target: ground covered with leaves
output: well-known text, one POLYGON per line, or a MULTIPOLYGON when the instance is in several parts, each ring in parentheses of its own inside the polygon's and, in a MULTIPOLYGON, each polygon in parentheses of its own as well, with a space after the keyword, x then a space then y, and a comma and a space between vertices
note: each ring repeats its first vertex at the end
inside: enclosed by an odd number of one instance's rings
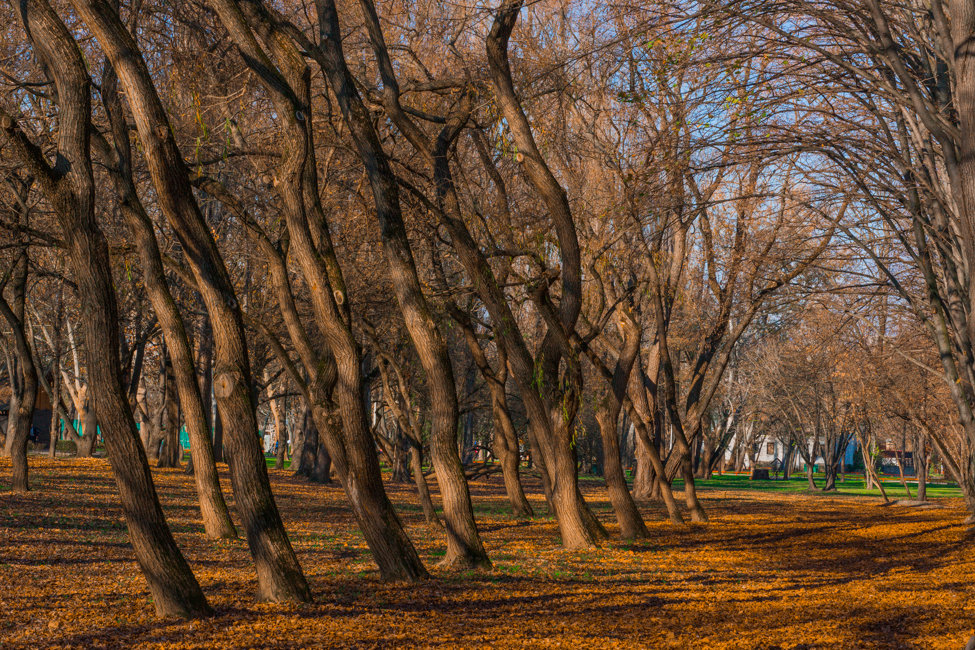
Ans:
MULTIPOLYGON (((414 585, 382 583, 339 487, 307 484, 284 470, 270 472, 277 501, 317 601, 312 605, 290 606, 254 602, 255 578, 244 540, 209 543, 198 520, 191 478, 177 470, 153 470, 170 524, 217 614, 209 620, 156 620, 127 538, 110 471, 105 460, 52 460, 31 457, 33 493, 16 496, 9 491, 9 459, 0 464, 0 647, 345 647, 368 648, 446 647, 837 648, 961 648, 972 633, 975 559, 959 502, 944 499, 942 509, 879 507, 877 498, 712 489, 702 491, 713 522, 680 530, 666 522, 660 505, 644 507, 652 538, 632 544, 613 539, 598 550, 571 552, 559 549, 557 525, 549 516, 522 523, 508 518, 498 476, 481 479, 471 484, 478 519, 494 570, 452 573, 435 567, 444 550, 443 535, 424 523, 410 485, 389 485, 390 492, 434 578, 414 585)), ((583 488, 612 534, 617 532, 604 490, 593 480, 583 488)))

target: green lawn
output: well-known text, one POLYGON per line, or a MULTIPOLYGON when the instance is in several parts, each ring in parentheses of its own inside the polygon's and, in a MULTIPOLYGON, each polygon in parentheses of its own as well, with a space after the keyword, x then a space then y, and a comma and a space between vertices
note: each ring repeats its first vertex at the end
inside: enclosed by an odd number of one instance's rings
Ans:
MULTIPOLYGON (((696 483, 698 489, 705 490, 715 489, 726 490, 730 489, 753 490, 769 493, 777 492, 786 493, 808 493, 808 484, 805 474, 801 472, 787 480, 775 479, 767 481, 751 481, 748 474, 714 474, 711 479, 705 480, 698 479, 696 483)), ((837 490, 829 494, 848 496, 882 496, 879 489, 866 490, 863 475, 849 474, 846 480, 837 480, 837 490)), ((927 498, 959 498, 963 496, 955 483, 941 481, 933 482, 929 481, 927 487, 927 498)), ((907 494, 901 484, 899 478, 887 476, 882 481, 889 498, 906 498, 907 494)), ((602 477, 582 473, 580 480, 585 482, 604 483, 602 477)), ((912 498, 916 496, 916 480, 907 479, 912 498)), ((825 482, 825 477, 821 472, 814 475, 817 485, 821 488, 825 482)), ((275 468, 275 456, 266 454, 266 463, 269 468, 275 468)), ((672 485, 675 490, 683 490, 683 479, 677 478, 672 485)), ((290 468, 291 460, 285 459, 285 468, 290 468)), ((381 464, 384 470, 388 469, 385 464, 381 464)))
MULTIPOLYGON (((276 459, 274 455, 265 454, 265 461, 268 468, 276 468, 276 459)), ((291 459, 285 457, 284 464, 284 468, 290 468, 291 463, 291 459)))
MULTIPOLYGON (((710 480, 697 480, 696 484, 701 490, 716 489, 730 489, 757 490, 765 492, 805 493, 808 489, 808 483, 805 474, 794 475, 790 480, 751 481, 748 474, 726 474, 722 475, 714 474, 710 480)), ((837 489, 833 494, 853 496, 882 496, 879 489, 866 490, 863 475, 849 475, 845 481, 837 480, 837 489)), ((935 484, 929 482, 927 488, 927 498, 950 498, 961 497, 961 493, 956 484, 940 481, 935 484)), ((894 498, 903 498, 907 496, 898 477, 884 477, 883 484, 888 496, 894 498)), ((818 486, 822 487, 825 481, 824 475, 816 473, 815 477, 818 486)), ((916 481, 908 480, 912 495, 916 496, 916 481)), ((674 489, 682 489, 683 482, 680 478, 674 481, 674 489)))

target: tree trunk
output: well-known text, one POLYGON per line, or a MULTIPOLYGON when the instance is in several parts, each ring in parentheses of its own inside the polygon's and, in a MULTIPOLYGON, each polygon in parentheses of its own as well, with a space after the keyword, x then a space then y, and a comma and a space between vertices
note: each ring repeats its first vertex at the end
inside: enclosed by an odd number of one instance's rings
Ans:
POLYGON ((646 447, 646 443, 640 436, 636 436, 635 447, 635 469, 632 487, 633 498, 642 501, 650 499, 653 489, 655 481, 653 467, 649 457, 649 451, 646 447))
POLYGON ((14 492, 24 493, 29 491, 27 449, 38 393, 38 376, 26 327, 25 313, 29 259, 27 246, 23 244, 17 257, 10 282, 11 298, 9 304, 0 291, 0 312, 12 332, 15 345, 14 366, 7 368, 13 390, 9 409, 6 436, 3 452, 12 459, 12 488, 14 492))
POLYGON ((281 428, 276 432, 277 446, 275 457, 275 469, 284 469, 287 456, 289 441, 289 434, 286 422, 286 416, 282 416, 281 421, 281 428))
POLYGON ((915 472, 917 480, 917 499, 921 501, 927 501, 926 497, 927 477, 929 465, 929 458, 927 453, 925 436, 918 430, 914 444, 914 458, 915 472))
POLYGON ((171 362, 168 356, 164 352, 164 388, 166 395, 165 403, 163 409, 163 444, 156 467, 167 468, 180 467, 181 453, 179 442, 179 431, 180 427, 179 410, 179 403, 175 387, 175 381, 171 362))
POLYGON ((323 484, 332 484, 331 473, 331 457, 324 442, 319 441, 314 469, 310 477, 312 481, 323 484))
POLYGON ((97 412, 104 427, 109 459, 114 473, 135 556, 147 580, 158 616, 202 616, 211 612, 204 595, 169 530, 157 496, 122 381, 118 344, 118 316, 107 243, 94 217, 95 190, 89 151, 91 120, 89 75, 84 59, 64 24, 45 1, 23 2, 21 16, 36 53, 55 83, 59 112, 58 157, 70 162, 63 177, 56 179, 47 162, 9 116, 0 112, 0 135, 20 161, 37 178, 60 223, 80 301, 90 385, 97 412))
POLYGON ((392 472, 391 477, 392 482, 406 483, 410 482, 410 442, 404 433, 401 426, 397 425, 394 434, 394 438, 388 449, 388 455, 390 459, 392 472))
POLYGON ((167 405, 171 410, 169 420, 176 432, 167 438, 171 446, 166 455, 169 466, 178 466, 180 460, 178 411, 182 411, 188 433, 191 454, 187 470, 194 475, 203 523, 207 537, 211 539, 234 538, 236 534, 220 485, 215 463, 209 422, 211 385, 201 394, 196 373, 196 366, 184 322, 167 283, 153 224, 138 196, 133 179, 129 130, 118 90, 118 78, 113 67, 106 61, 102 76, 101 97, 109 120, 113 147, 104 146, 103 157, 113 162, 108 166, 120 199, 120 210, 126 222, 141 260, 144 285, 163 334, 167 356, 167 405))
POLYGON ((213 445, 215 462, 224 462, 224 434, 223 419, 218 408, 214 413, 213 440, 213 445))
POLYGON ((496 339, 497 354, 496 371, 491 366, 484 351, 481 347, 469 315, 461 310, 454 304, 449 304, 451 314, 463 331, 468 348, 472 355, 473 359, 489 389, 491 402, 493 429, 493 451, 500 461, 505 489, 514 516, 520 518, 533 516, 533 511, 524 492, 519 473, 520 455, 518 437, 513 425, 508 407, 506 385, 508 374, 506 349, 502 340, 496 339))
POLYGON ((316 465, 319 442, 319 432, 313 419, 312 409, 306 408, 303 416, 302 425, 302 442, 300 454, 297 458, 297 464, 292 466, 296 474, 309 479, 312 475, 316 465))
POLYGON ((53 386, 47 387, 52 407, 49 446, 48 454, 52 459, 56 457, 57 451, 57 445, 61 432, 59 410, 61 399, 61 362, 63 341, 62 332, 62 323, 64 319, 64 301, 63 296, 64 282, 59 280, 53 329, 53 341, 52 380, 53 386))
POLYGON ((642 332, 630 313, 631 305, 623 304, 618 307, 618 326, 623 342, 612 374, 595 353, 589 350, 591 360, 609 381, 609 390, 595 413, 602 440, 603 460, 603 472, 612 505, 624 539, 642 538, 650 535, 628 488, 622 464, 617 423, 627 391, 633 366, 638 355, 642 332))
POLYGON ((115 70, 124 89, 156 191, 158 204, 181 244, 206 307, 215 340, 215 394, 225 430, 237 510, 240 514, 257 572, 259 597, 278 602, 302 602, 311 600, 311 594, 285 530, 271 492, 264 458, 258 438, 245 333, 239 304, 228 273, 194 196, 183 157, 177 147, 167 114, 159 98, 137 44, 122 22, 116 10, 105 0, 71 0, 75 10, 98 41, 115 70))
POLYGON ((598 410, 596 416, 602 440, 604 462, 603 473, 612 506, 620 528, 622 539, 643 538, 649 536, 646 526, 628 489, 620 458, 619 442, 616 425, 609 408, 603 407, 598 410))
POLYGON ((912 496, 911 491, 907 482, 904 469, 905 455, 903 448, 898 454, 897 459, 899 473, 899 477, 901 484, 905 491, 907 498, 911 500, 912 496))
MULTIPOLYGON (((678 525, 683 525, 685 523, 673 494, 671 484, 668 480, 665 467, 657 446, 649 433, 646 421, 630 400, 629 407, 632 422, 636 428, 638 439, 642 441, 642 446, 648 456, 655 480, 651 490, 651 498, 659 497, 663 500, 671 522, 678 525)), ((659 428, 659 418, 656 419, 655 428, 659 428)))
POLYGON ((443 526, 434 506, 426 478, 423 473, 422 462, 422 445, 415 444, 410 446, 410 461, 413 478, 418 494, 426 522, 439 527, 443 526))
POLYGON ((457 448, 458 407, 452 369, 446 345, 434 321, 421 288, 399 203, 398 186, 369 114, 355 87, 341 48, 341 31, 334 0, 320 0, 318 4, 320 24, 324 37, 322 44, 327 56, 326 72, 361 158, 365 161, 392 283, 408 330, 426 375, 431 407, 431 455, 442 497, 447 536, 447 552, 442 564, 454 567, 491 566, 478 533, 468 487, 457 448))
POLYGON ((824 485, 821 491, 827 492, 836 490, 836 473, 834 468, 828 464, 824 467, 826 476, 824 485))
POLYGON ((76 440, 76 455, 81 458, 87 458, 93 455, 97 443, 99 428, 99 421, 91 395, 93 388, 89 390, 89 396, 80 415, 82 427, 82 434, 80 439, 76 440))
POLYGON ((681 463, 681 468, 684 481, 684 493, 686 506, 691 514, 692 521, 699 522, 706 522, 708 518, 701 505, 696 492, 696 486, 692 468, 691 460, 688 454, 685 454, 681 463))
POLYGON ((533 510, 525 494, 520 476, 520 453, 518 439, 507 406, 507 402, 503 385, 497 388, 491 387, 492 411, 494 431, 494 450, 500 460, 505 491, 514 517, 519 518, 529 518, 533 516, 533 510))
MULTIPOLYGON (((361 351, 351 332, 351 316, 340 266, 334 253, 318 195, 310 120, 304 119, 311 109, 308 73, 299 54, 279 34, 269 35, 270 20, 259 21, 258 27, 288 66, 284 80, 256 42, 240 11, 246 9, 251 17, 264 6, 215 1, 222 20, 239 46, 259 69, 257 74, 268 81, 272 98, 283 110, 278 111, 287 145, 279 170, 279 186, 291 245, 307 284, 315 289, 311 292, 312 306, 334 361, 314 356, 300 323, 293 318, 293 300, 288 293, 280 302, 290 334, 312 381, 306 398, 320 433, 325 438, 338 476, 350 500, 355 515, 384 579, 417 580, 428 575, 394 510, 383 487, 374 440, 369 429, 360 391, 363 385, 361 351), (331 420, 332 403, 336 403, 343 422, 341 438, 331 420), (321 367, 335 373, 331 382, 318 382, 321 367), (284 84, 292 87, 287 99, 279 94, 284 84)), ((326 39, 332 55, 342 57, 340 39, 326 39)), ((287 272, 275 280, 276 288, 287 288, 287 272)), ((279 276, 284 263, 279 261, 280 270, 272 264, 272 271, 279 276)), ((343 89, 333 83, 333 91, 341 97, 343 89)))
MULTIPOLYGON (((562 338, 571 336, 575 331, 582 300, 580 256, 578 238, 566 193, 550 170, 536 144, 529 121, 514 90, 508 52, 509 40, 523 3, 519 0, 507 0, 496 14, 485 44, 494 96, 520 154, 521 167, 546 206, 559 242, 561 265, 562 292, 557 323, 550 323, 541 345, 540 367, 548 384, 553 382, 568 346, 562 338)), ((552 499, 562 535, 562 543, 568 548, 588 548, 596 545, 605 532, 592 515, 579 490, 572 436, 575 407, 572 391, 581 391, 581 377, 576 366, 570 373, 575 376, 568 394, 550 387, 547 406, 529 395, 539 390, 533 383, 536 369, 522 339, 511 336, 505 340, 512 362, 515 378, 520 384, 529 418, 541 425, 536 434, 551 484, 552 499), (561 407, 568 401, 571 411, 565 413, 561 407)), ((476 248, 461 222, 445 155, 443 150, 436 165, 440 199, 448 204, 446 212, 456 248, 460 243, 460 256, 476 285, 480 279, 482 285, 478 291, 493 320, 503 330, 513 329, 515 321, 507 308, 497 305, 496 284, 487 280, 484 257, 469 249, 476 248)))

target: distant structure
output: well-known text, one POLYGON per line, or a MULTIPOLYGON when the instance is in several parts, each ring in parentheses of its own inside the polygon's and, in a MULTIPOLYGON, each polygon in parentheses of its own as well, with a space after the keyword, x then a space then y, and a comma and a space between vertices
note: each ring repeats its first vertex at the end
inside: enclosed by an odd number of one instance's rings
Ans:
MULTIPOLYGON (((39 386, 29 439, 30 443, 42 446, 50 445, 51 411, 52 405, 49 395, 39 386)), ((0 430, 6 431, 9 415, 11 392, 9 386, 1 386, 0 391, 0 430)))

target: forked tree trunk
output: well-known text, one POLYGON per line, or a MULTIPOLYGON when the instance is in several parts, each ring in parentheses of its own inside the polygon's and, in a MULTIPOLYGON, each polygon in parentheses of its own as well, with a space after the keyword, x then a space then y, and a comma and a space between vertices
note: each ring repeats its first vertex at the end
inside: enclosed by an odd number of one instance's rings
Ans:
MULTIPOLYGON (((190 444, 190 461, 187 468, 194 476, 205 532, 209 539, 233 538, 237 535, 221 489, 215 463, 209 421, 209 384, 202 396, 197 380, 196 367, 185 325, 168 286, 152 222, 138 196, 132 176, 131 149, 127 124, 118 90, 118 79, 113 67, 106 62, 103 70, 101 92, 102 101, 109 119, 112 145, 105 144, 103 152, 120 199, 120 210, 126 222, 140 256, 145 288, 164 336, 167 359, 167 389, 169 393, 167 405, 175 411, 177 403, 185 421, 190 444)), ((166 458, 174 467, 179 465, 178 430, 180 417, 174 412, 169 419, 176 429, 175 438, 169 438, 172 445, 166 458)))
POLYGON ((431 407, 431 454, 443 502, 447 537, 447 552, 442 564, 453 567, 491 566, 480 538, 473 513, 469 490, 457 448, 458 405, 452 369, 446 344, 435 323, 422 290, 402 216, 397 184, 369 113, 356 90, 341 47, 341 31, 334 0, 318 0, 319 19, 323 34, 322 45, 326 55, 326 73, 369 177, 383 244, 392 282, 406 326, 425 372, 431 407))
MULTIPOLYGON (((351 333, 351 319, 344 282, 331 242, 319 200, 310 123, 310 94, 308 72, 301 57, 282 34, 272 33, 262 5, 248 3, 245 8, 234 2, 214 2, 220 16, 238 46, 259 69, 258 74, 270 87, 272 99, 280 106, 279 117, 286 142, 279 170, 279 191, 296 260, 312 292, 312 305, 334 360, 333 394, 343 421, 342 438, 331 420, 333 398, 317 380, 322 360, 311 353, 301 323, 292 322, 286 304, 280 300, 294 345, 301 345, 303 362, 314 386, 306 395, 320 433, 328 445, 336 471, 350 500, 357 520, 385 579, 417 580, 428 575, 393 509, 382 484, 375 444, 369 429, 360 392, 363 384, 360 350, 351 333), (258 12, 256 27, 285 68, 285 79, 261 49, 241 12, 244 8, 252 21, 258 12), (281 95, 282 88, 290 86, 287 98, 281 95)), ((332 53, 341 56, 340 41, 328 42, 332 53)), ((286 289, 286 275, 274 283, 286 289)), ((338 97, 344 89, 332 87, 338 97)))
POLYGON ((87 67, 68 30, 45 0, 22 2, 20 15, 35 51, 47 73, 53 76, 59 110, 58 157, 70 162, 64 175, 57 178, 40 152, 7 114, 0 113, 0 137, 36 179, 60 223, 79 297, 86 344, 87 367, 99 420, 103 423, 108 452, 135 555, 148 582, 158 616, 207 616, 211 611, 196 580, 173 539, 161 509, 123 385, 118 345, 119 323, 107 244, 94 216, 95 191, 89 148, 91 127, 90 88, 87 67))
POLYGON ((98 41, 118 76, 128 100, 155 188, 160 209, 173 229, 185 253, 207 311, 214 336, 216 356, 214 390, 223 422, 237 509, 241 516, 257 575, 259 598, 280 602, 302 602, 311 600, 310 591, 284 527, 270 488, 265 460, 258 437, 246 340, 240 307, 228 273, 194 196, 183 157, 177 147, 169 120, 135 40, 122 23, 117 11, 105 0, 71 0, 76 12, 98 41))

